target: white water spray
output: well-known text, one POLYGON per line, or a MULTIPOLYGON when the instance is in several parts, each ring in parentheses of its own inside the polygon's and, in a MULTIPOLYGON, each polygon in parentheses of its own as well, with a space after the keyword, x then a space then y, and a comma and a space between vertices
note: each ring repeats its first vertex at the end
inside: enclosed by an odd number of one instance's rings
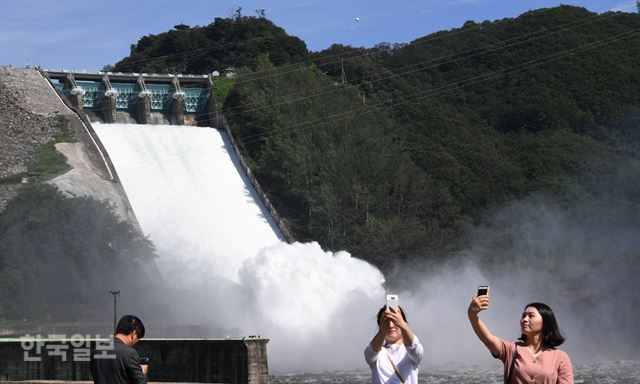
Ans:
MULTIPOLYGON (((205 325, 217 331, 202 336, 237 336, 258 335, 268 339, 270 372, 366 369, 361 351, 376 331, 375 312, 384 302, 383 276, 376 268, 343 252, 324 252, 317 243, 287 244, 281 240, 276 227, 245 177, 225 134, 214 129, 179 126, 96 124, 95 128, 113 161, 143 230, 157 245, 160 256, 158 264, 171 290, 162 297, 174 311, 171 321, 183 324, 205 325)), ((519 335, 518 316, 525 302, 540 301, 551 304, 569 341, 562 347, 574 358, 599 355, 606 340, 618 340, 603 356, 634 356, 633 344, 620 335, 604 332, 600 339, 584 338, 593 332, 588 323, 610 325, 610 319, 624 320, 622 312, 593 304, 576 296, 583 290, 595 287, 606 299, 621 297, 610 306, 617 309, 625 302, 638 301, 630 295, 608 294, 602 280, 597 273, 585 272, 583 260, 607 254, 618 255, 608 264, 619 281, 629 282, 635 263, 626 264, 638 247, 636 237, 613 230, 614 236, 605 231, 592 231, 545 214, 545 205, 524 202, 532 209, 498 214, 502 225, 492 225, 491 229, 514 240, 513 249, 499 250, 485 242, 496 238, 490 233, 479 233, 476 248, 442 265, 423 266, 403 265, 401 279, 408 281, 407 291, 398 292, 412 328, 425 347, 424 369, 431 370, 436 365, 487 363, 499 370, 500 366, 473 333, 466 317, 466 309, 477 284, 492 285, 492 308, 482 315, 496 335, 513 339, 519 335), (483 251, 498 252, 507 260, 524 260, 521 267, 506 266, 486 275, 473 263, 483 251), (552 270, 540 269, 539 261, 556 260, 552 270), (571 276, 581 273, 577 291, 571 276), (594 233, 602 234, 604 240, 590 241, 594 233), (565 259, 579 267, 556 263, 565 259)))
POLYGON ((269 339, 269 359, 273 368, 285 370, 295 369, 313 357, 313 362, 327 368, 347 368, 359 365, 363 345, 371 336, 373 317, 384 296, 383 276, 375 267, 344 252, 324 252, 317 243, 284 243, 278 229, 244 174, 225 133, 214 129, 185 126, 116 124, 95 124, 94 128, 112 160, 143 231, 156 245, 160 256, 157 262, 165 281, 172 287, 188 292, 189 299, 172 305, 186 322, 205 321, 220 329, 236 329, 243 335, 258 334, 269 339), (335 349, 336 342, 350 338, 348 345, 335 349))

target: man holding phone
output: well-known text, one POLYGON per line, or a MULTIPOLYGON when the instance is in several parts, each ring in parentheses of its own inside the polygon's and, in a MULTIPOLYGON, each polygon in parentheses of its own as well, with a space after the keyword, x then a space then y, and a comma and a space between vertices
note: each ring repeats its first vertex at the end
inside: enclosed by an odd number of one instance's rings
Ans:
POLYGON ((145 335, 145 328, 140 319, 132 315, 126 315, 121 318, 117 325, 114 338, 114 348, 115 356, 111 355, 106 357, 97 355, 94 350, 91 356, 90 369, 94 380, 94 384, 147 384, 148 359, 141 361, 137 351, 133 347, 145 335))
POLYGON ((398 295, 387 295, 387 304, 380 309, 377 315, 378 331, 364 351, 365 359, 372 372, 372 384, 394 383, 411 384, 418 384, 418 368, 423 355, 423 347, 408 325, 404 311, 398 304, 398 295))

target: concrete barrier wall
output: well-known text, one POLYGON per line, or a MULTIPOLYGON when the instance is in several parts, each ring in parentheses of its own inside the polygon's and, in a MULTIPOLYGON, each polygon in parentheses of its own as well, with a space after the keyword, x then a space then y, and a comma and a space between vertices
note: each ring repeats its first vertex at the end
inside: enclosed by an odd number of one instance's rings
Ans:
POLYGON ((225 130, 229 138, 231 144, 239 160, 241 165, 254 188, 256 192, 269 212, 279 228, 281 233, 285 240, 289 243, 295 242, 295 239, 289 227, 283 218, 278 213, 252 172, 239 147, 236 142, 226 119, 220 114, 220 118, 217 119, 217 128, 221 128, 225 130))
MULTIPOLYGON (((135 347, 141 356, 150 357, 148 380, 154 382, 217 383, 268 384, 268 367, 266 347, 268 340, 264 339, 143 339, 135 347)), ((64 381, 91 381, 87 349, 87 345, 72 345, 69 339, 43 339, 38 343, 30 343, 14 339, 4 340, 0 339, 0 382, 57 380, 64 381)), ((90 342, 91 348, 95 348, 95 340, 90 342)))

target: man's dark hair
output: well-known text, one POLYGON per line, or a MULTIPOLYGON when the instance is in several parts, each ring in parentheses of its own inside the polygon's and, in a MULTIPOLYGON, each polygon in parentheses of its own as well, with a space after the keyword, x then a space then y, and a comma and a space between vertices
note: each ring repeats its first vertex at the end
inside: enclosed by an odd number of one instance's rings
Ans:
MULTIPOLYGON (((541 303, 530 303, 524 308, 532 307, 537 309, 542 318, 542 329, 541 333, 542 345, 546 348, 554 348, 562 344, 566 340, 561 334, 554 314, 551 308, 545 304, 541 303)), ((526 335, 522 334, 519 339, 526 342, 527 338, 526 335)))
POLYGON ((123 334, 128 335, 135 330, 140 339, 144 337, 145 333, 145 329, 144 325, 141 320, 137 317, 133 315, 124 315, 119 321, 116 328, 116 334, 120 333, 123 334))
MULTIPOLYGON (((377 324, 379 325, 381 321, 383 313, 385 312, 387 308, 385 304, 378 312, 377 315, 377 324)), ((407 322, 407 320, 404 312, 402 308, 402 307, 399 306, 398 309, 399 309, 401 314, 404 321, 407 322)))

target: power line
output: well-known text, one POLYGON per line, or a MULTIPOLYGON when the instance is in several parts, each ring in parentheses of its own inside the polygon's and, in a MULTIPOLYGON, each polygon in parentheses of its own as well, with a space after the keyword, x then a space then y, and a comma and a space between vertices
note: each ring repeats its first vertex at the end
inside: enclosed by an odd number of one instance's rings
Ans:
MULTIPOLYGON (((487 45, 483 47, 472 49, 421 62, 415 63, 401 68, 400 72, 396 72, 391 75, 366 82, 370 84, 395 78, 442 65, 449 64, 465 60, 474 57, 527 43, 539 39, 563 32, 595 23, 620 15, 620 13, 613 13, 607 16, 595 15, 556 26, 554 30, 536 31, 523 36, 519 36, 487 45), (450 61, 439 61, 452 58, 450 61), (423 66, 430 63, 435 63, 428 66, 423 66)), ((326 92, 320 92, 309 94, 309 90, 305 90, 297 92, 281 97, 283 101, 275 103, 271 102, 267 105, 263 102, 258 102, 246 104, 224 110, 225 116, 229 117, 286 104, 294 102, 303 101, 314 97, 331 94, 343 91, 341 88, 337 88, 333 85, 327 85, 311 89, 316 90, 330 89, 326 92), (283 98, 301 94, 307 95, 305 96, 293 99, 285 99, 283 98), (246 109, 247 107, 254 105, 263 105, 259 107, 246 109), (239 112, 229 112, 239 110, 239 112)), ((271 77, 280 76, 294 71, 290 71, 279 74, 245 80, 245 82, 254 81, 271 77)), ((195 117, 209 116, 209 112, 205 113, 193 115, 195 117)), ((341 81, 346 81, 343 72, 341 81)), ((356 82, 364 79, 364 77, 356 80, 356 82)))
MULTIPOLYGON (((522 36, 497 42, 486 46, 448 55, 438 58, 412 64, 401 68, 401 72, 396 72, 391 75, 366 82, 370 84, 395 78, 442 65, 462 61, 474 57, 527 43, 531 41, 569 30, 575 28, 590 24, 594 21, 554 31, 548 31, 544 34, 519 41, 514 41, 522 38, 522 36), (439 60, 453 58, 452 60, 440 62, 439 60), (422 66, 434 62, 436 63, 428 66, 422 66), (500 44, 510 43, 505 45, 500 44), (410 68, 412 70, 405 70, 410 68)), ((342 90, 332 85, 325 85, 311 90, 320 90, 330 88, 333 90, 327 92, 315 93, 304 97, 293 99, 286 99, 281 102, 275 103, 271 102, 267 105, 261 102, 257 102, 231 108, 225 109, 225 114, 227 117, 281 105, 303 100, 313 97, 335 93, 342 90), (261 107, 253 108, 244 110, 242 109, 252 105, 264 105, 261 107), (229 111, 240 110, 239 112, 228 114, 229 111)), ((308 94, 309 90, 304 90, 287 95, 288 96, 303 94, 308 94)), ((344 67, 342 67, 342 83, 346 80, 344 72, 344 67)), ((540 30, 526 36, 540 34, 540 30)), ((567 25, 575 23, 573 22, 561 25, 561 27, 567 25)), ((357 82, 365 78, 362 77, 353 82, 357 82)), ((613 14, 604 18, 619 15, 613 14)), ((200 114, 197 116, 203 116, 207 114, 200 114)), ((603 19, 595 21, 602 21, 603 19)))
MULTIPOLYGON (((373 103, 361 108, 345 111, 322 118, 290 125, 274 130, 269 133, 249 135, 235 141, 239 144, 249 144, 273 137, 306 130, 336 122, 353 118, 368 113, 379 110, 388 103, 390 107, 395 107, 426 98, 436 96, 456 87, 465 87, 492 80, 550 62, 554 60, 569 56, 636 35, 640 33, 640 27, 614 36, 584 44, 584 45, 564 50, 539 58, 498 70, 488 72, 455 82, 405 96, 402 101, 390 103, 384 102, 373 103)), ((168 156, 157 157, 148 161, 172 157, 182 158, 191 153, 199 153, 215 146, 204 146, 197 149, 177 153, 173 153, 168 156)), ((139 168, 129 163, 124 171, 129 171, 139 168)))
MULTIPOLYGON (((562 29, 551 31, 536 31, 523 36, 519 36, 482 47, 472 49, 442 57, 412 64, 401 68, 401 72, 396 72, 391 75, 366 82, 370 84, 399 77, 422 70, 425 70, 440 65, 451 63, 518 45, 537 39, 601 21, 620 15, 622 13, 612 13, 605 16, 597 14, 554 27, 562 29), (451 61, 437 62, 448 58, 455 58, 451 61), (421 66, 435 62, 435 64, 425 67, 421 66), (525 37, 525 40, 516 41, 525 37)), ((270 103, 266 105, 262 101, 226 109, 224 114, 228 117, 285 104, 301 101, 314 97, 331 94, 342 91, 342 89, 335 88, 332 84, 311 89, 316 90, 330 89, 328 92, 319 92, 309 95, 309 89, 280 97, 283 101, 276 103, 270 103), (284 99, 284 98, 306 93, 307 96, 293 99, 284 99), (247 109, 248 106, 263 105, 259 107, 247 109), (231 112, 237 110, 240 112, 231 112)), ((235 85, 288 74, 305 69, 307 67, 281 71, 285 68, 314 62, 310 60, 261 71, 257 71, 245 76, 249 78, 245 80, 235 81, 235 85), (277 72, 260 78, 255 76, 259 74, 277 72)), ((412 46, 439 39, 484 28, 481 24, 475 27, 462 29, 442 36, 431 36, 412 43, 412 46)), ((246 44, 250 42, 259 41, 273 37, 251 39, 243 42, 225 44, 220 47, 208 48, 190 51, 198 53, 230 46, 246 44)), ((341 83, 346 84, 346 75, 344 69, 344 56, 352 52, 351 51, 332 56, 341 57, 341 83)), ((140 60, 131 63, 141 63, 190 54, 189 52, 167 55, 146 60, 140 60)), ((369 51, 362 54, 347 57, 347 59, 369 56, 369 51)), ((211 116, 209 112, 191 115, 195 117, 211 116)), ((545 8, 530 12, 528 14, 547 11, 545 8)), ((354 82, 364 80, 363 76, 354 82)), ((320 60, 333 57, 328 56, 320 60)))
MULTIPOLYGON (((352 56, 348 56, 353 51, 348 51, 334 55, 324 56, 317 60, 337 57, 338 59, 319 64, 312 60, 281 66, 275 68, 262 71, 257 71, 250 74, 240 76, 252 76, 249 79, 236 82, 236 84, 241 84, 248 81, 253 81, 274 76, 281 76, 305 69, 303 68, 296 68, 289 71, 282 71, 272 75, 268 75, 264 77, 255 77, 256 74, 267 73, 277 71, 281 69, 305 63, 310 64, 325 65, 331 63, 337 63, 341 60, 345 59, 351 59, 368 56, 372 53, 368 51, 360 54, 355 54, 352 56)), ((451 37, 460 34, 471 32, 480 29, 482 30, 487 29, 482 25, 476 25, 478 26, 466 28, 440 35, 434 35, 419 39, 408 45, 414 47, 418 45, 437 40, 451 37)), ((613 13, 604 17, 598 13, 588 17, 563 24, 560 26, 568 25, 586 20, 595 19, 605 19, 623 14, 623 13, 613 13)), ((549 9, 539 9, 541 10, 532 11, 528 14, 547 11, 549 9)), ((493 23, 490 27, 495 27, 498 23, 493 23)), ((534 34, 545 31, 537 31, 530 34, 534 34)), ((515 39, 521 38, 517 36, 515 39)))
MULTIPOLYGON (((228 43, 218 47, 202 48, 193 50, 189 50, 179 53, 160 56, 151 58, 132 61, 126 64, 134 64, 149 63, 166 59, 167 58, 172 58, 191 55, 195 53, 201 53, 209 51, 214 51, 225 47, 238 46, 253 42, 275 38, 272 36, 264 37, 251 39, 239 42, 228 43)), ((486 29, 481 25, 468 28, 461 28, 456 31, 450 32, 446 35, 434 35, 417 39, 418 40, 411 43, 413 45, 422 44, 447 37, 469 32, 480 29, 486 29)), ((277 68, 253 72, 252 76, 263 73, 267 73, 303 64, 313 64, 314 60, 307 60, 294 63, 286 64, 277 68)), ((322 60, 326 59, 337 58, 337 60, 329 62, 337 62, 342 57, 354 53, 350 51, 322 57, 322 60)), ((540 9, 525 13, 528 15, 540 12, 548 11, 548 9, 540 9)), ((370 55, 366 52, 361 54, 350 57, 348 58, 355 58, 370 55)), ((595 17, 600 16, 599 13, 589 17, 595 17)), ((242 73, 237 77, 242 78, 242 73)), ((300 70, 299 68, 292 71, 300 70)), ((495 23, 490 26, 493 27, 495 23)), ((126 60, 127 58, 122 59, 126 60)))
MULTIPOLYGON (((640 27, 617 35, 612 37, 589 43, 582 46, 549 55, 545 57, 536 59, 498 71, 492 71, 453 83, 444 85, 431 90, 416 93, 406 97, 404 101, 393 103, 394 107, 437 95, 443 93, 453 87, 474 85, 481 82, 494 79, 547 63, 556 59, 572 55, 581 50, 584 51, 595 48, 601 45, 614 42, 640 33, 640 27)), ((266 139, 288 133, 301 131, 328 124, 332 122, 348 119, 370 112, 375 109, 378 111, 380 106, 386 104, 385 102, 379 102, 368 106, 332 115, 327 118, 317 119, 312 121, 295 124, 279 129, 274 132, 267 134, 258 134, 246 136, 235 141, 241 144, 246 145, 266 139)))

